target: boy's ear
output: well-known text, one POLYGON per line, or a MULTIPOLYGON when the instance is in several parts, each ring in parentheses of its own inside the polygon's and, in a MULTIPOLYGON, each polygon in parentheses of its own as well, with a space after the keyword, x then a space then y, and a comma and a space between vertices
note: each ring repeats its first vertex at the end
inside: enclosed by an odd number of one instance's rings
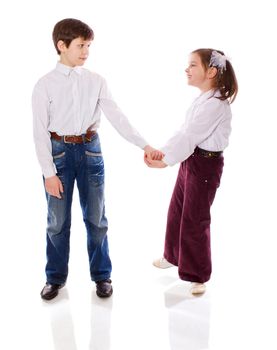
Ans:
POLYGON ((63 42, 65 41, 59 40, 57 43, 57 48, 58 48, 60 52, 64 52, 66 48, 67 48, 65 43, 63 42))

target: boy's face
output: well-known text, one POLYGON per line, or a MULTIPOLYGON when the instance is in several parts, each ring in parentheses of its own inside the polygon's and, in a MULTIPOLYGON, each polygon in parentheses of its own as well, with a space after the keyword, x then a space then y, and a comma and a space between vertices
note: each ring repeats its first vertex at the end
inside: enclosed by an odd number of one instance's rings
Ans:
POLYGON ((57 45, 61 53, 60 56, 60 61, 61 63, 71 67, 80 66, 82 66, 85 62, 89 55, 89 49, 91 42, 91 40, 84 40, 83 38, 79 37, 77 38, 72 40, 69 46, 67 48, 64 42, 60 40, 57 45))

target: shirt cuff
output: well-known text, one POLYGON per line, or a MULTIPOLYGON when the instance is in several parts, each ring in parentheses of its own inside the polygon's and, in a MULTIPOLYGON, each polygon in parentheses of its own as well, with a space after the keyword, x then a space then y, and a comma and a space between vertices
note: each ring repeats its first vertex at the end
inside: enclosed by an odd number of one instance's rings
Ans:
MULTIPOLYGON (((169 166, 173 166, 177 163, 175 159, 174 158, 169 156, 170 155, 165 155, 162 160, 163 162, 169 166)), ((163 152, 162 149, 161 151, 163 152)))
POLYGON ((175 165, 176 163, 176 162, 172 156, 171 158, 168 152, 168 150, 166 146, 164 146, 159 148, 160 151, 166 155, 162 158, 162 160, 166 165, 171 166, 175 165))
POLYGON ((145 140, 144 139, 140 140, 137 144, 137 146, 141 148, 143 150, 147 145, 151 145, 145 140))
POLYGON ((55 165, 53 163, 53 166, 49 166, 48 168, 42 169, 43 174, 44 178, 47 178, 55 176, 57 172, 56 171, 55 165))

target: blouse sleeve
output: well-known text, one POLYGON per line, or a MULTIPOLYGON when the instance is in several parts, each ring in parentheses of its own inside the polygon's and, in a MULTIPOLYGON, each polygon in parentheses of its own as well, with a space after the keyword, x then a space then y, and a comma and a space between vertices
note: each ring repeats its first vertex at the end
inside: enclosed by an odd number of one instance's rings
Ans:
POLYGON ((175 133, 175 135, 169 139, 165 145, 161 150, 165 155, 163 159, 164 162, 169 165, 173 165, 186 159, 193 153, 195 148, 210 136, 218 126, 224 116, 224 103, 220 100, 216 98, 210 98, 199 105, 194 107, 187 116, 188 120, 187 123, 183 124, 179 131, 175 133))

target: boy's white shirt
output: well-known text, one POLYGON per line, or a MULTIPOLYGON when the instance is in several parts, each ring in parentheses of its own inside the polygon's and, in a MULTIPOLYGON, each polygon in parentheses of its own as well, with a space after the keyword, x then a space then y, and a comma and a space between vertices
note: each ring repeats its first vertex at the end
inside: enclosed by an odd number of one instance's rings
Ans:
POLYGON ((84 68, 78 67, 71 68, 58 62, 56 68, 41 78, 34 87, 32 98, 34 138, 38 159, 45 178, 53 176, 57 173, 53 162, 50 132, 55 132, 60 135, 78 135, 85 134, 88 129, 97 130, 100 124, 101 110, 114 127, 125 139, 143 149, 148 144, 145 140, 130 123, 126 117, 114 101, 108 88, 105 79, 99 75, 91 72, 84 68))
POLYGON ((185 122, 177 132, 167 142, 160 150, 165 154, 163 161, 168 165, 173 165, 187 159, 194 151, 197 146, 203 149, 211 151, 222 151, 227 147, 231 130, 231 121, 232 115, 230 106, 227 100, 222 101, 217 98, 220 95, 218 91, 209 90, 196 98, 187 112, 185 122))

